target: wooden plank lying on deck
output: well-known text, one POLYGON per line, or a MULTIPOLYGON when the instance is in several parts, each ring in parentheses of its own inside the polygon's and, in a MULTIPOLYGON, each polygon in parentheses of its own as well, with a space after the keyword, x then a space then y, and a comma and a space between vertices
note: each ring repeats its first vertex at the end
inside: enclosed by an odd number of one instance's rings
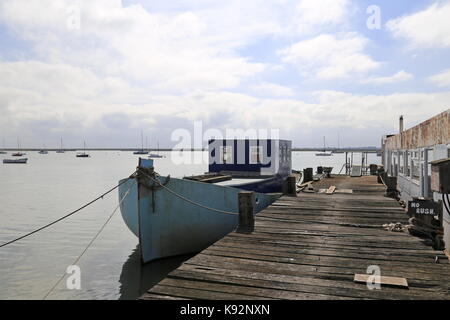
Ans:
POLYGON ((336 189, 336 186, 330 186, 327 191, 327 192, 325 193, 330 195, 334 193, 336 189))
MULTIPOLYGON (((379 281, 380 285, 387 285, 408 288, 408 284, 407 279, 399 277, 379 276, 379 281)), ((354 281, 357 282, 361 283, 365 283, 367 284, 372 279, 373 275, 361 274, 355 274, 354 281)))
POLYGON ((424 239, 415 238, 406 233, 390 232, 382 228, 382 224, 394 222, 408 224, 408 217, 396 200, 384 197, 384 187, 378 184, 375 176, 364 176, 357 178, 335 176, 316 183, 315 189, 328 189, 332 186, 336 187, 335 193, 325 196, 318 193, 300 193, 297 198, 283 197, 255 216, 255 231, 250 234, 231 233, 187 261, 143 295, 142 299, 303 299, 450 299, 450 263, 443 252, 433 250, 424 239), (399 287, 383 286, 381 290, 371 290, 355 281, 355 274, 362 275, 362 281, 368 277, 367 268, 372 265, 380 267, 383 281, 407 285, 409 290, 399 287), (392 282, 389 277, 407 278, 407 282, 392 282), (341 189, 352 189, 354 193, 336 193, 341 189), (435 264, 435 257, 441 259, 435 264))

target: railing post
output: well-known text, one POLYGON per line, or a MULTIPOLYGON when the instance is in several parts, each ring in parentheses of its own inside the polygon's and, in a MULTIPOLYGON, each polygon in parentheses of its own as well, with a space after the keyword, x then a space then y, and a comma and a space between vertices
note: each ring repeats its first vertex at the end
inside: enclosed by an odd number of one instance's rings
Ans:
POLYGON ((239 223, 238 227, 236 231, 238 233, 252 233, 254 230, 254 217, 255 197, 254 192, 248 191, 242 191, 238 193, 239 218, 239 223))

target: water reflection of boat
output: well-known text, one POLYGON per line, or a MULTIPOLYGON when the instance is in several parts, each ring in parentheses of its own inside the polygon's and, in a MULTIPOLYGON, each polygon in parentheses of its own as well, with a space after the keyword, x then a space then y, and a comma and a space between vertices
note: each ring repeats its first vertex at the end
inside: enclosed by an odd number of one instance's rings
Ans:
POLYGON ((125 263, 123 265, 119 280, 120 284, 120 300, 135 300, 152 287, 158 283, 172 271, 181 265, 185 261, 192 257, 192 255, 185 255, 162 259, 157 260, 143 265, 140 258, 139 245, 132 252, 125 263))
POLYGON ((236 228, 238 223, 238 193, 244 190, 255 192, 254 211, 257 213, 275 201, 281 195, 282 183, 291 172, 291 142, 283 140, 211 140, 210 145, 210 160, 209 171, 230 176, 227 180, 220 179, 196 180, 192 177, 181 179, 156 174, 153 167, 153 160, 139 158, 138 176, 121 180, 119 190, 119 198, 124 200, 121 204, 122 217, 129 228, 139 239, 143 263, 161 258, 201 251, 236 228), (126 192, 130 193, 124 198, 126 192))

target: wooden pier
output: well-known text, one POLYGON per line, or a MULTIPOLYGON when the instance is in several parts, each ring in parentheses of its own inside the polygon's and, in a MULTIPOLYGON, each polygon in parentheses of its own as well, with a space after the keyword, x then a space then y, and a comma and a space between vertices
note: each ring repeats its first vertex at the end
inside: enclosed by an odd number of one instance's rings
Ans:
POLYGON ((384 197, 384 186, 377 183, 376 176, 366 176, 355 178, 344 176, 336 176, 314 184, 315 189, 328 189, 333 185, 337 188, 331 192, 299 193, 297 197, 283 197, 256 216, 254 233, 246 234, 233 232, 187 261, 143 295, 141 299, 332 299, 450 299, 450 266, 448 258, 440 251, 433 250, 426 240, 414 237, 407 232, 395 232, 384 229, 381 225, 391 223, 408 224, 408 216, 396 200, 384 197), (374 265, 380 267, 381 276, 406 278, 409 288, 384 286, 379 289, 369 290, 366 284, 354 282, 354 274, 367 274, 367 268, 374 265))

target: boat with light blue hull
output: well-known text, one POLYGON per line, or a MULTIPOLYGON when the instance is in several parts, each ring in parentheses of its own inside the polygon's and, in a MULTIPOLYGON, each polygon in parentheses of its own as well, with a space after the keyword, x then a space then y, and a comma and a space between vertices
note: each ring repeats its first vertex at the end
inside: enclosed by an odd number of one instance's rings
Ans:
MULTIPOLYGON (((161 258, 200 251, 209 246, 236 228, 238 224, 238 194, 242 189, 232 187, 222 186, 195 181, 168 177, 156 176, 154 181, 148 178, 130 178, 121 180, 119 190, 119 199, 124 199, 121 203, 121 211, 123 219, 128 227, 139 239, 141 258, 144 263, 161 258)), ((255 193, 255 212, 259 212, 275 201, 282 194, 269 194, 255 193)))
POLYGON ((210 159, 209 172, 199 176, 180 178, 159 175, 154 171, 153 160, 140 158, 138 169, 134 175, 119 182, 119 198, 122 217, 129 229, 138 237, 142 262, 146 263, 157 259, 201 251, 237 228, 239 219, 238 194, 243 191, 254 191, 254 214, 258 213, 280 197, 283 181, 291 172, 290 141, 248 141, 225 141, 210 140, 210 159), (236 155, 240 149, 244 155, 240 164, 236 155), (230 154, 235 155, 235 162, 230 154))

